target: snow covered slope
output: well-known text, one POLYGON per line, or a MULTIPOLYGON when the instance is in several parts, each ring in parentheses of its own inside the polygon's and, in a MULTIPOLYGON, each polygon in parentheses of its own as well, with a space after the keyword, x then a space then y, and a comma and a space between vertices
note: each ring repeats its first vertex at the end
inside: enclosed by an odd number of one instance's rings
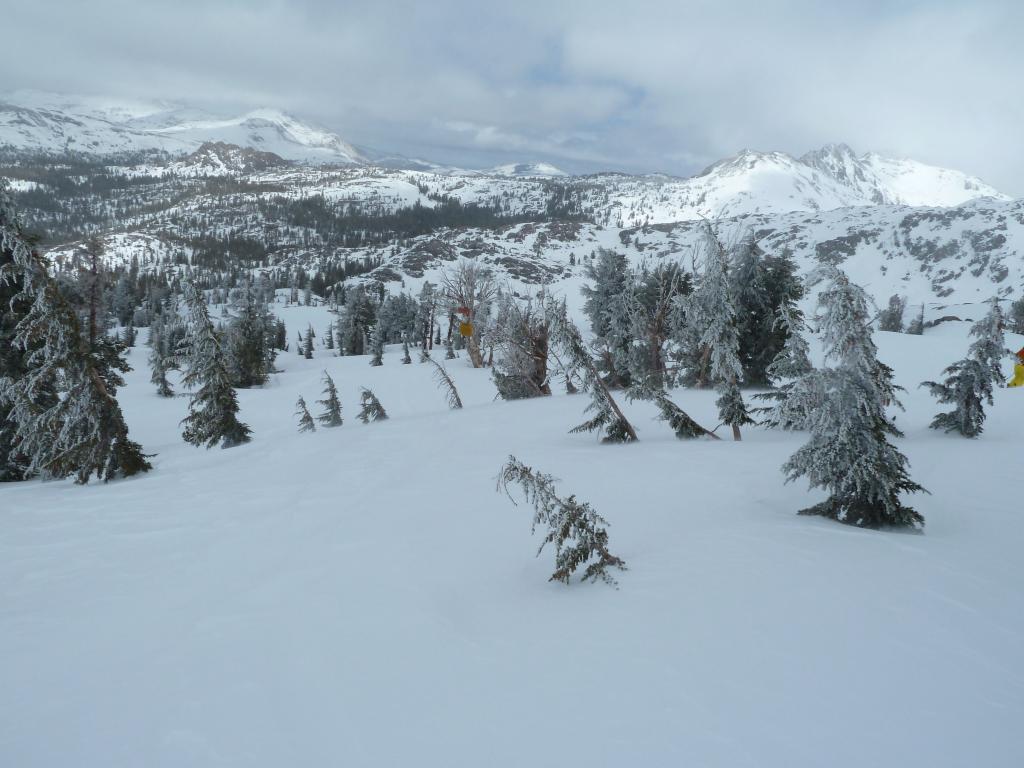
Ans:
POLYGON ((822 172, 855 191, 873 204, 923 206, 954 206, 979 197, 989 197, 1005 200, 1009 198, 975 177, 956 171, 928 165, 909 159, 886 158, 872 152, 858 157, 846 144, 833 144, 802 156, 801 162, 822 172))
POLYGON ((286 159, 314 163, 360 163, 364 160, 358 151, 335 134, 313 126, 276 109, 260 109, 236 116, 224 117, 166 102, 131 102, 28 91, 0 94, 0 144, 30 150, 57 152, 67 150, 97 154, 115 153, 157 149, 172 153, 192 152, 205 142, 222 142, 274 153, 286 159))
MULTIPOLYGON (((750 428, 743 442, 678 442, 644 403, 622 404, 641 432, 635 446, 606 446, 566 430, 582 419, 582 395, 497 403, 488 373, 448 362, 467 407, 449 412, 425 364, 400 365, 392 348, 379 368, 318 349, 310 362, 286 353, 266 388, 238 392, 243 417, 255 430, 252 444, 225 451, 194 449, 179 438, 188 399, 155 397, 140 345, 121 398, 133 435, 155 456, 153 473, 104 486, 33 482, 0 486, 0 766, 133 768, 326 766, 462 768, 529 766, 709 766, 714 768, 1019 767, 1024 748, 1024 611, 1020 610, 1024 524, 1018 494, 1024 391, 999 390, 981 439, 946 437, 926 428, 936 405, 916 383, 937 376, 967 345, 966 327, 950 323, 918 337, 877 333, 881 359, 894 365, 908 411, 897 416, 913 477, 933 493, 912 500, 928 521, 924 536, 856 530, 794 512, 820 499, 800 484, 784 485, 779 467, 804 436, 750 428), (495 475, 509 453, 561 479, 560 490, 590 502, 609 520, 610 549, 627 561, 619 586, 550 584, 551 554, 535 559, 529 509, 495 493, 495 475), (342 427, 299 436, 292 417, 296 397, 317 398, 324 368, 338 381, 346 420, 342 427), (372 387, 390 413, 390 421, 365 426, 354 420, 360 385, 372 387)), ((324 307, 278 307, 290 334, 331 321, 324 307)), ((713 423, 715 393, 678 391, 677 400, 704 423, 713 423)))

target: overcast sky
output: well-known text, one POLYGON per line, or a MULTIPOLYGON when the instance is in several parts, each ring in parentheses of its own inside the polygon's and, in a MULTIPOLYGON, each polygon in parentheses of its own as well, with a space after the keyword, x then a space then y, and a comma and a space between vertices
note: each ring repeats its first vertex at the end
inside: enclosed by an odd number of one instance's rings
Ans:
POLYGON ((1010 194, 1024 195, 1024 0, 813 0, 721 1, 487 0, 275 0, 37 0, 9 3, 1 15, 0 91, 26 88, 131 97, 156 97, 227 108, 274 105, 325 125, 354 143, 464 166, 544 159, 574 172, 603 168, 688 174, 743 148, 801 153, 828 142, 845 142, 857 149, 907 156, 973 173, 1010 194))

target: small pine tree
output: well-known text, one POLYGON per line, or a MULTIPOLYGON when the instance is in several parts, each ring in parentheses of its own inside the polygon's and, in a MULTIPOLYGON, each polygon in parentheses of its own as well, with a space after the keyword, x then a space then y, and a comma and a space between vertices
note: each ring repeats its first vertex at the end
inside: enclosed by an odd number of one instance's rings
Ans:
POLYGON ((881 331, 892 332, 902 332, 904 328, 903 318, 907 302, 906 298, 898 295, 894 295, 890 297, 887 308, 879 313, 878 322, 878 328, 881 331))
POLYGON ((334 342, 333 331, 329 326, 324 336, 325 344, 326 349, 330 350, 334 350, 334 342))
POLYGON ((315 432, 316 428, 315 423, 308 409, 304 399, 301 395, 296 402, 296 411, 294 415, 299 417, 298 431, 301 433, 308 432, 315 432))
POLYGON ((313 359, 314 343, 315 335, 311 325, 309 325, 305 338, 303 341, 302 353, 305 359, 313 359))
POLYGON ((925 307, 922 302, 918 315, 907 325, 906 333, 910 335, 922 335, 924 330, 924 315, 925 307))
POLYGON ((977 339, 970 345, 967 357, 945 368, 946 378, 942 384, 931 381, 922 382, 942 404, 951 403, 955 405, 954 410, 936 415, 930 426, 947 432, 956 432, 968 438, 976 437, 982 433, 985 416, 983 404, 993 405, 993 388, 1002 382, 1001 360, 1008 354, 1003 333, 1004 318, 997 299, 991 299, 991 308, 984 318, 973 325, 969 333, 977 339))
POLYGON ((329 374, 325 370, 323 380, 325 387, 323 391, 325 398, 316 402, 324 407, 323 412, 318 415, 317 418, 323 426, 330 428, 340 426, 343 424, 340 401, 335 383, 329 374))
POLYGON ((151 348, 149 362, 151 369, 151 381, 157 388, 157 394, 161 397, 173 397, 174 393, 167 378, 168 371, 174 369, 174 360, 167 352, 164 344, 163 335, 155 328, 150 329, 149 343, 151 348))
POLYGON ((907 473, 907 458, 886 438, 902 436, 885 412, 886 404, 897 403, 891 369, 878 361, 871 333, 867 299, 862 288, 850 283, 846 275, 832 266, 826 273, 831 280, 818 299, 824 311, 818 322, 826 348, 826 360, 835 362, 835 367, 823 369, 801 379, 797 387, 815 387, 821 402, 808 416, 809 440, 782 465, 788 482, 806 476, 811 486, 828 490, 828 500, 803 510, 799 514, 819 515, 864 528, 923 526, 923 516, 901 503, 900 494, 924 491, 907 473))
POLYGON ((371 356, 370 365, 375 367, 383 365, 383 359, 385 344, 385 334, 383 324, 379 322, 374 327, 371 337, 370 346, 371 356))
POLYGON ((410 354, 410 350, 407 338, 403 338, 403 353, 402 364, 411 364, 412 360, 410 354))
POLYGON ((365 425, 372 421, 380 421, 388 419, 388 415, 378 399, 371 390, 364 388, 361 391, 361 409, 358 417, 365 425))
POLYGON ((555 551, 555 570, 548 580, 568 584, 572 575, 582 566, 588 563, 581 578, 583 582, 601 580, 612 587, 618 584, 609 571, 613 569, 626 570, 625 562, 608 551, 609 536, 605 527, 610 524, 587 503, 578 501, 574 495, 562 499, 555 493, 555 479, 550 475, 536 471, 520 462, 515 456, 510 456, 499 472, 498 489, 504 491, 515 504, 509 489, 510 483, 519 485, 525 500, 535 508, 531 531, 535 533, 538 526, 547 526, 547 532, 537 552, 538 557, 548 543, 553 544, 555 551))
POLYGON ((185 371, 181 382, 188 387, 198 386, 189 404, 189 415, 181 421, 185 426, 183 437, 186 442, 211 448, 219 442, 224 449, 234 447, 251 441, 251 429, 237 418, 238 404, 222 347, 201 294, 194 284, 189 283, 184 286, 186 303, 190 314, 190 323, 185 343, 185 371))

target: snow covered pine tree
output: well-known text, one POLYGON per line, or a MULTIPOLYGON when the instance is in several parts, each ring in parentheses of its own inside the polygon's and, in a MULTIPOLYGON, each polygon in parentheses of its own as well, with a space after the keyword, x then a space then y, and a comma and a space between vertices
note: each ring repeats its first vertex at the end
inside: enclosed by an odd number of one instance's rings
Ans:
POLYGON ((922 383, 943 404, 951 403, 955 405, 954 410, 936 415, 930 426, 948 432, 957 432, 966 437, 973 438, 981 434, 985 417, 983 403, 994 404, 992 394, 995 385, 1002 382, 1003 375, 1000 363, 1009 354, 1003 334, 1004 318, 997 298, 990 300, 991 308, 984 318, 973 325, 969 333, 976 339, 970 346, 966 357, 944 369, 946 377, 943 383, 928 381, 922 383))
POLYGON ((700 344, 708 358, 710 366, 710 378, 720 395, 716 402, 721 422, 731 426, 735 441, 742 440, 740 427, 753 422, 747 411, 739 386, 743 373, 738 354, 739 342, 736 313, 728 277, 728 253, 709 223, 707 224, 705 251, 705 268, 695 291, 686 301, 688 321, 701 331, 700 344))
MULTIPOLYGON (((116 387, 124 383, 114 370, 128 370, 123 360, 100 359, 93 351, 75 313, 48 272, 46 264, 23 235, 21 226, 6 188, 0 184, 0 284, 18 287, 9 307, 28 307, 13 329, 12 345, 24 354, 9 371, 6 366, 0 377, 0 410, 6 410, 9 451, 16 456, 25 477, 37 474, 58 478, 74 475, 77 483, 86 483, 93 474, 105 481, 122 476, 129 476, 152 469, 140 446, 128 438, 128 428, 116 398, 116 387)), ((9 455, 0 458, 7 465, 9 455)))
POLYGON ((341 406, 336 386, 329 374, 325 370, 323 380, 325 387, 323 391, 325 398, 316 402, 324 406, 324 410, 316 417, 322 426, 329 428, 340 426, 343 424, 343 420, 341 410, 341 406))
POLYGON ((918 526, 924 523, 923 516, 900 502, 900 494, 925 491, 908 477, 906 458, 886 437, 902 435, 885 413, 886 404, 897 403, 891 369, 876 359, 876 348, 872 340, 867 300, 863 290, 832 266, 823 273, 830 281, 818 298, 823 311, 817 322, 825 344, 826 360, 836 363, 834 368, 825 368, 803 377, 797 387, 817 387, 821 404, 808 415, 809 441, 783 464, 789 482, 806 475, 812 488, 828 489, 828 499, 799 513, 825 516, 846 524, 869 528, 918 526))
POLYGON ((300 433, 309 432, 315 432, 316 428, 314 420, 309 411, 304 399, 301 395, 296 402, 296 411, 294 415, 299 417, 299 423, 298 430, 300 433))
POLYGON ((555 570, 548 581, 560 581, 568 585, 571 576, 580 566, 593 559, 584 571, 581 581, 600 579, 611 586, 618 584, 608 571, 612 568, 626 570, 625 562, 608 551, 607 522, 588 503, 578 501, 574 494, 564 499, 555 494, 554 478, 550 475, 538 472, 520 462, 514 455, 510 457, 499 473, 498 486, 513 500, 508 488, 510 483, 518 483, 527 502, 535 508, 531 531, 535 532, 538 525, 547 525, 548 531, 538 551, 538 557, 549 542, 555 545, 555 570))
POLYGON ((199 386, 190 400, 188 416, 181 421, 185 426, 183 437, 185 441, 197 446, 205 444, 208 449, 220 442, 223 448, 234 447, 251 441, 251 429, 237 419, 238 404, 222 347, 209 315, 207 306, 200 291, 191 283, 185 283, 184 294, 190 317, 188 333, 184 342, 185 368, 182 383, 187 387, 199 386))
POLYGON ((365 387, 361 391, 361 409, 358 417, 365 425, 372 421, 382 421, 388 419, 388 415, 380 402, 373 392, 365 387))
POLYGON ((796 389, 796 382, 814 371, 809 356, 809 346, 803 335, 804 325, 801 314, 783 305, 779 311, 776 323, 785 330, 786 340, 781 350, 767 368, 767 374, 772 382, 782 382, 776 390, 754 396, 759 399, 774 402, 774 405, 757 409, 758 414, 764 414, 760 423, 764 426, 789 430, 803 428, 808 413, 819 405, 812 395, 810 400, 806 399, 813 389, 796 389))

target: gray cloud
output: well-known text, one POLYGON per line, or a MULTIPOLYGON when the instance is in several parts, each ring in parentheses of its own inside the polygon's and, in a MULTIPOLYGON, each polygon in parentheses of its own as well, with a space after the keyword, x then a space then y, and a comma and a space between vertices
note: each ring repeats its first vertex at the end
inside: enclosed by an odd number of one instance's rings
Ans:
POLYGON ((509 5, 450 0, 430 2, 338 0, 180 0, 173 2, 110 0, 20 3, 4 12, 4 45, 0 49, 0 89, 28 88, 179 100, 228 108, 272 104, 318 120, 356 143, 451 162, 477 164, 511 160, 547 160, 575 170, 606 168, 687 173, 744 147, 801 152, 827 142, 844 141, 858 148, 903 155, 972 172, 1012 194, 1024 194, 1024 161, 1018 148, 1024 109, 1019 93, 1024 57, 1017 38, 1024 25, 1024 5, 1014 0, 812 2, 808 0, 720 2, 689 0, 634 2, 520 0, 509 5))

